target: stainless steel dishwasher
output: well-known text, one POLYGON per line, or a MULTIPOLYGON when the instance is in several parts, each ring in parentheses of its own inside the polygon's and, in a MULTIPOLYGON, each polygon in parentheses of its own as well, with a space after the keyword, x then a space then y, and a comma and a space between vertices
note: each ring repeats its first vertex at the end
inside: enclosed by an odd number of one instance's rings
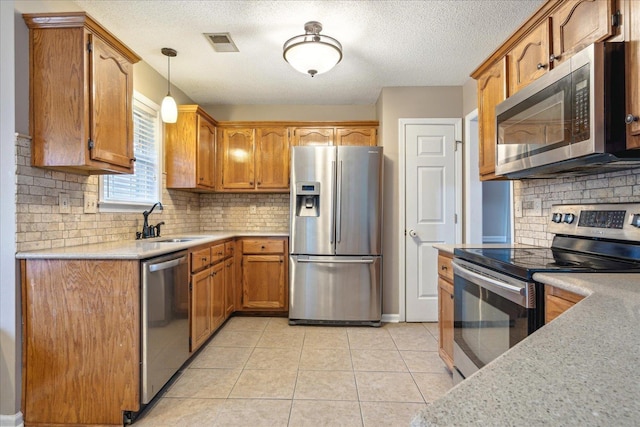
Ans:
POLYGON ((189 275, 187 258, 187 251, 182 251, 142 261, 141 266, 142 283, 141 302, 141 342, 142 350, 141 361, 141 403, 148 404, 157 393, 179 369, 189 357, 188 292, 189 275))

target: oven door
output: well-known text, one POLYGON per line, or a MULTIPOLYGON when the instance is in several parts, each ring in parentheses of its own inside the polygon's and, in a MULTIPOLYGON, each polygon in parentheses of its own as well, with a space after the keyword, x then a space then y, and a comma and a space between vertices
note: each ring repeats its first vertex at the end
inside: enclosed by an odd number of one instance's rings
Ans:
POLYGON ((469 376, 522 340, 536 329, 535 300, 535 284, 514 278, 456 258, 453 263, 454 275, 454 378, 457 382, 469 376))

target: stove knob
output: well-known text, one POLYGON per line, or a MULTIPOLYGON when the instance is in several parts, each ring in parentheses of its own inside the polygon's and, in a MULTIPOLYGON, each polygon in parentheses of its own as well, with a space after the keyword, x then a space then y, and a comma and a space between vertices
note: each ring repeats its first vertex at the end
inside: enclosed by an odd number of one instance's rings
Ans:
POLYGON ((635 227, 640 228, 640 214, 633 214, 631 217, 631 225, 635 227))
POLYGON ((560 213, 553 213, 552 217, 552 221, 555 223, 560 223, 562 220, 562 214, 560 213))
POLYGON ((569 224, 573 223, 575 219, 575 215, 571 213, 569 213, 564 215, 564 222, 568 224, 569 224))

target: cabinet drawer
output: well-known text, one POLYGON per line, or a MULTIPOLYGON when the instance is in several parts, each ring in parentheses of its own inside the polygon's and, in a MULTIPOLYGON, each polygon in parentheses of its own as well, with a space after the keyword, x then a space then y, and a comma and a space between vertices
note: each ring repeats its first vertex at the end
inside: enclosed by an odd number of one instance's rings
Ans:
POLYGON ((452 258, 444 255, 438 255, 438 272, 439 276, 443 278, 452 282, 454 279, 452 264, 452 258))
POLYGON ((211 263, 215 263, 225 258, 225 243, 220 243, 222 244, 218 244, 211 247, 211 263))
POLYGON ((235 242, 231 241, 224 243, 225 253, 225 258, 231 257, 234 255, 235 247, 235 242))
POLYGON ((205 248, 207 249, 202 249, 191 252, 191 272, 195 272, 200 270, 208 266, 211 262, 211 257, 210 248, 205 248))
POLYGON ((243 240, 243 253, 284 253, 284 240, 243 240))

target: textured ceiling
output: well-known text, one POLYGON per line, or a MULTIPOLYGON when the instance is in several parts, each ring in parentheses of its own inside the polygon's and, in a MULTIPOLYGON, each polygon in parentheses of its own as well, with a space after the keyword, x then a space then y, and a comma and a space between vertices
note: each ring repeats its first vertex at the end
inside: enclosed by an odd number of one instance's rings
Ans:
POLYGON ((171 81, 198 104, 374 104, 383 87, 408 86, 459 86, 466 82, 470 73, 542 4, 542 0, 312 1, 138 1, 76 0, 77 4, 101 23, 165 77, 167 73, 167 61, 160 51, 163 46, 177 49, 178 57, 171 59, 171 81), (343 59, 333 70, 313 78, 296 71, 283 60, 282 49, 284 41, 303 32, 304 22, 318 20, 324 27, 322 33, 338 39, 343 45, 343 59), (229 32, 239 49, 239 53, 216 53, 202 33, 229 32))

